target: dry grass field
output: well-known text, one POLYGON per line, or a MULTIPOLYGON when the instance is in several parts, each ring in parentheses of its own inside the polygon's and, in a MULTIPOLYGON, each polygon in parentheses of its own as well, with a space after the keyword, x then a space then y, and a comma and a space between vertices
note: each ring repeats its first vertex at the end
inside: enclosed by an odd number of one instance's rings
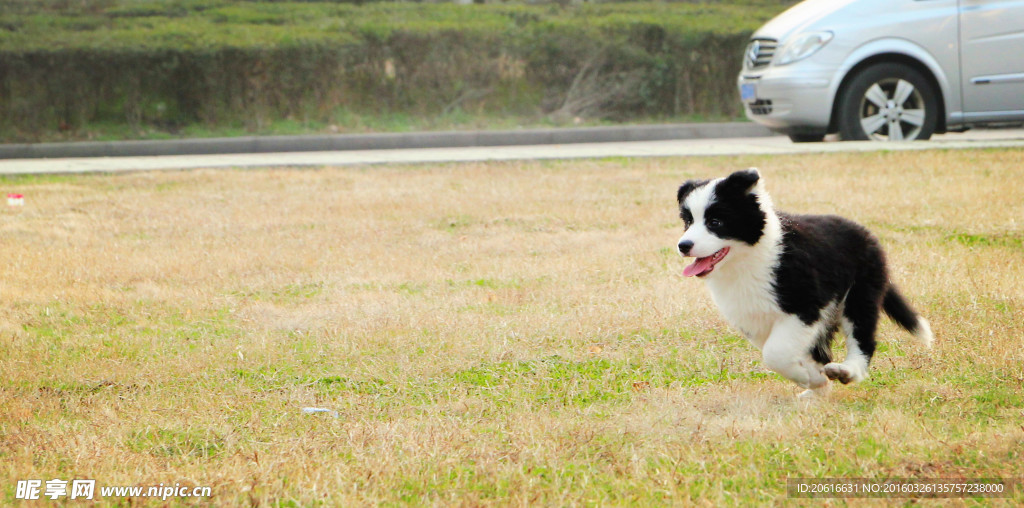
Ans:
MULTIPOLYGON (((1024 476, 1024 153, 1010 149, 789 156, 494 163, 422 166, 181 172, 1 179, 3 190, 26 195, 24 208, 0 210, 0 504, 14 504, 18 479, 95 479, 98 486, 212 486, 212 500, 174 499, 171 504, 325 506, 396 505, 738 505, 786 503, 786 477, 959 478, 1024 476), (837 386, 828 401, 806 406, 796 400, 797 386, 764 369, 757 351, 723 323, 700 281, 682 277, 684 262, 673 249, 682 229, 674 201, 676 186, 687 178, 718 176, 749 165, 760 167, 779 210, 842 214, 868 225, 888 248, 895 282, 932 324, 938 341, 930 353, 886 320, 870 379, 858 386, 837 386), (308 405, 336 410, 339 416, 303 414, 308 405)), ((104 498, 101 504, 163 504, 157 499, 104 498)))

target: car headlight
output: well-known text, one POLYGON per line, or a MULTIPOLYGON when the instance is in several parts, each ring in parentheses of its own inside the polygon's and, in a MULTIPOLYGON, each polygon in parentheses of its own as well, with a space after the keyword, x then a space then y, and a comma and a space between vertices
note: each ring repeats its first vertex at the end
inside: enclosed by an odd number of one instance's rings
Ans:
POLYGON ((786 65, 806 58, 812 55, 826 45, 833 37, 833 33, 829 31, 821 31, 801 34, 796 37, 787 43, 785 45, 777 60, 776 65, 786 65))

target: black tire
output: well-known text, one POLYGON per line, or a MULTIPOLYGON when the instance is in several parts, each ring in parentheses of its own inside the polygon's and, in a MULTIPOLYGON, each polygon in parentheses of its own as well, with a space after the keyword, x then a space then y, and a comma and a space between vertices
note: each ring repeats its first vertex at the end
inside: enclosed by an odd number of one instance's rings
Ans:
POLYGON ((866 68, 858 72, 847 84, 838 97, 838 123, 840 138, 844 140, 871 140, 888 141, 911 140, 928 140, 934 132, 938 123, 939 105, 937 92, 928 79, 911 67, 894 63, 881 63, 866 68))
POLYGON ((824 134, 817 135, 815 134, 799 134, 791 133, 787 135, 793 143, 801 143, 820 142, 824 140, 824 134))

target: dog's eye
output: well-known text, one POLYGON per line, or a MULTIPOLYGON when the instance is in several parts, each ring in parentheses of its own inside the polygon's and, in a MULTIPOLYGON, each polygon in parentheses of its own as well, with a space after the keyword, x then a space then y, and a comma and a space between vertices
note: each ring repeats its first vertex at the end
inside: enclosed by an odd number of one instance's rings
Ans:
POLYGON ((707 219, 706 224, 708 228, 717 228, 721 226, 722 226, 722 221, 718 219, 714 218, 711 218, 707 219))

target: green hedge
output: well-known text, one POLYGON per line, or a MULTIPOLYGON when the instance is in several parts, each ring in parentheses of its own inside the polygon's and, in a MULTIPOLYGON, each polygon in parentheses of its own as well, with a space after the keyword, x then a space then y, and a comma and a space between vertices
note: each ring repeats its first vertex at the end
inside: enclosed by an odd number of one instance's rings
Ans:
POLYGON ((730 116, 741 113, 733 85, 744 44, 753 30, 785 6, 774 0, 748 0, 745 5, 714 3, 626 3, 561 6, 308 2, 234 2, 215 0, 65 2, 79 5, 79 10, 36 13, 11 0, 0 13, 0 137, 7 141, 40 139, 56 129, 79 129, 95 123, 123 123, 137 129, 147 126, 163 128, 194 124, 211 126, 242 125, 254 130, 275 119, 293 118, 328 122, 337 113, 435 115, 457 110, 483 114, 544 114, 622 119, 687 114, 730 116))

